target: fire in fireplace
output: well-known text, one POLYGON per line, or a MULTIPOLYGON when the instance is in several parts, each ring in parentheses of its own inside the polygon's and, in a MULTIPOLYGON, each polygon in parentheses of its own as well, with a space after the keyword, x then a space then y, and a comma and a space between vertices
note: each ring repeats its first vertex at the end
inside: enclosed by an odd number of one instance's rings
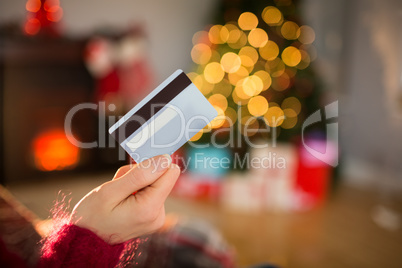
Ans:
POLYGON ((36 168, 42 171, 51 171, 58 170, 71 169, 75 167, 78 163, 80 158, 80 153, 79 148, 70 143, 63 129, 51 129, 41 133, 33 139, 32 146, 32 151, 34 162, 36 168))

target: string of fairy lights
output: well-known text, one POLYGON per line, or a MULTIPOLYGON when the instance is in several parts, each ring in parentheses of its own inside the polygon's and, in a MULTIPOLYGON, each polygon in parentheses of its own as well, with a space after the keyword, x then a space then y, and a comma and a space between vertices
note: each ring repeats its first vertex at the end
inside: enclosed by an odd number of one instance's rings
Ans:
POLYGON ((222 127, 230 127, 237 123, 247 127, 248 131, 241 131, 243 135, 252 136, 259 130, 261 118, 264 123, 271 127, 280 127, 284 129, 290 129, 296 126, 301 109, 301 102, 297 97, 291 96, 283 99, 280 103, 272 101, 270 96, 290 88, 297 71, 307 68, 314 58, 314 53, 310 52, 315 36, 314 30, 306 25, 300 26, 292 21, 285 20, 281 11, 276 6, 266 6, 261 13, 261 23, 255 13, 245 12, 239 16, 237 21, 232 21, 222 25, 213 25, 207 30, 200 31, 193 35, 192 61, 197 64, 197 68, 194 72, 188 73, 189 77, 208 99, 218 112, 218 117, 193 137, 192 142, 200 139, 203 134, 222 127), (278 46, 278 38, 291 41, 289 47, 278 46), (268 31, 272 36, 276 34, 276 38, 270 38, 268 31), (258 28, 262 23, 264 27, 258 28), (262 29, 267 27, 269 31, 262 29))

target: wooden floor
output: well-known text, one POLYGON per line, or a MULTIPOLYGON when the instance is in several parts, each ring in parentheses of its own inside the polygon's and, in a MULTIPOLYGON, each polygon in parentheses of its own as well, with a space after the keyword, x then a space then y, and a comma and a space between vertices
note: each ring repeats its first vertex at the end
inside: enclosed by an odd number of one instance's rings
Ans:
POLYGON ((170 199, 168 204, 171 211, 182 213, 196 217, 207 219, 218 227, 228 241, 237 250, 238 264, 242 267, 253 264, 268 262, 278 264, 282 267, 327 267, 402 267, 402 230, 394 231, 385 230, 374 223, 372 219, 373 209, 379 204, 375 194, 342 187, 331 199, 324 207, 307 213, 248 215, 230 213, 211 204, 192 202, 182 202, 176 199, 170 199))
MULTIPOLYGON (((217 204, 173 198, 169 198, 166 204, 166 212, 207 221, 219 229, 225 238, 236 250, 238 267, 245 267, 259 263, 270 262, 285 267, 307 268, 368 267, 402 267, 402 230, 390 231, 379 227, 372 219, 373 209, 381 203, 377 193, 357 190, 342 185, 322 208, 304 213, 280 214, 267 213, 255 215, 238 214, 226 211, 217 204)), ((83 195, 96 186, 110 178, 112 174, 103 174, 95 176, 85 176, 72 179, 68 178, 31 183, 12 184, 7 187, 20 201, 42 218, 46 218, 54 200, 61 188, 66 192, 72 192, 72 203, 75 204, 83 195)), ((402 209, 402 200, 393 200, 393 208, 402 209)))

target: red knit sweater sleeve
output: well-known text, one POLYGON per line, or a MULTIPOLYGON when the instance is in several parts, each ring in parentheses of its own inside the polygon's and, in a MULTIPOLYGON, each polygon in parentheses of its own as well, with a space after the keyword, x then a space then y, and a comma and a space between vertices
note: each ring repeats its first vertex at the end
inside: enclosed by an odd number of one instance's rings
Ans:
POLYGON ((124 248, 124 244, 110 245, 100 238, 94 233, 87 229, 81 228, 75 225, 67 224, 61 227, 57 232, 48 237, 44 245, 41 259, 39 263, 38 267, 48 267, 52 268, 61 267, 114 267, 118 262, 121 254, 124 248))

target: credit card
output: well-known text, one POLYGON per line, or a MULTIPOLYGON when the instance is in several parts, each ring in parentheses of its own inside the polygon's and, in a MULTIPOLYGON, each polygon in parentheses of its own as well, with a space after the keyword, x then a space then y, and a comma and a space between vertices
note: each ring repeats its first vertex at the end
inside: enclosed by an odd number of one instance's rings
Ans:
POLYGON ((182 70, 177 70, 112 126, 109 130, 109 132, 131 157, 138 163, 158 155, 167 154, 172 154, 215 118, 218 114, 215 109, 182 70))

